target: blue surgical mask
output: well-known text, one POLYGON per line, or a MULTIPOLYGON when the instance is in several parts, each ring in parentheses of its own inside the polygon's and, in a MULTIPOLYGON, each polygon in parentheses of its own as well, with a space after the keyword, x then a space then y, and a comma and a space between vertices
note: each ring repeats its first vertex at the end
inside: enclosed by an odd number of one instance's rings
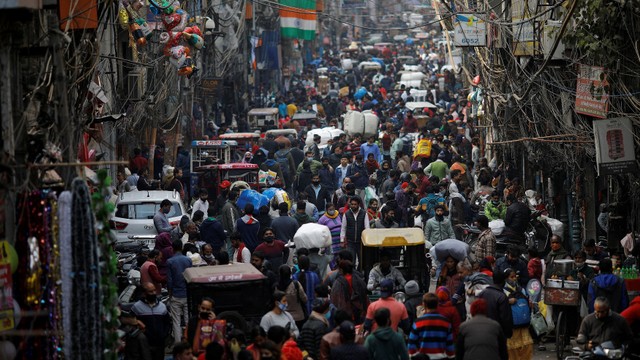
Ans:
POLYGON ((331 318, 331 313, 329 310, 328 312, 324 314, 325 319, 330 320, 331 318))
POLYGON ((287 304, 282 303, 278 303, 278 306, 281 311, 286 311, 287 309, 287 304))

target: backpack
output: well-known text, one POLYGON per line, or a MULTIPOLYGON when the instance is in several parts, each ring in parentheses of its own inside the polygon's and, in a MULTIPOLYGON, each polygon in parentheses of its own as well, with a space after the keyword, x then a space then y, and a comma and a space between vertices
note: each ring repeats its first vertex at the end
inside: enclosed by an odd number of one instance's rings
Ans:
POLYGON ((404 136, 403 138, 402 136, 403 144, 402 150, 403 154, 410 156, 413 154, 413 146, 412 141, 414 140, 408 137, 404 136))
POLYGON ((286 150, 283 154, 279 152, 279 151, 275 153, 275 157, 278 164, 280 164, 280 167, 285 178, 285 179, 289 179, 289 175, 290 173, 288 156, 287 156, 290 152, 290 150, 286 150))
POLYGON ((617 279, 616 284, 610 287, 600 287, 597 283, 595 278, 591 280, 591 284, 595 292, 594 299, 601 296, 606 297, 609 301, 611 310, 617 313, 623 312, 621 311, 625 310, 621 308, 621 300, 622 292, 621 285, 622 287, 622 282, 620 278, 617 279))
POLYGON ((428 217, 425 220, 429 219, 435 216, 435 208, 438 204, 439 206, 438 198, 432 198, 427 201, 427 207, 425 211, 425 215, 428 217))
POLYGON ((524 298, 518 298, 515 303, 511 305, 511 309, 514 327, 520 327, 529 326, 531 319, 531 312, 528 304, 528 300, 524 298))

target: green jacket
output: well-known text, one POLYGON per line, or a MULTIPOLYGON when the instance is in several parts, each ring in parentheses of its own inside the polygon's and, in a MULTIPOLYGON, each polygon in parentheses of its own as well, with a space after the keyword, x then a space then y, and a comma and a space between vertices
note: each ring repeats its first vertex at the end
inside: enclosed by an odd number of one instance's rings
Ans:
POLYGON ((370 355, 370 359, 376 359, 393 360, 397 359, 404 360, 409 360, 408 351, 403 336, 392 329, 392 327, 385 327, 379 328, 366 338, 364 346, 366 347, 370 355))
POLYGON ((427 166, 424 170, 425 175, 429 176, 433 175, 438 177, 440 181, 441 180, 445 179, 448 174, 449 176, 450 170, 448 164, 442 160, 438 159, 427 166))
POLYGON ((489 221, 491 221, 499 219, 504 219, 506 215, 506 211, 507 209, 506 205, 502 202, 500 202, 497 206, 495 205, 490 201, 485 204, 484 212, 489 221))
POLYGON ((456 238, 450 221, 446 216, 441 222, 437 221, 435 217, 433 217, 426 222, 425 227, 425 237, 432 245, 436 245, 439 242, 446 239, 451 239, 456 238))

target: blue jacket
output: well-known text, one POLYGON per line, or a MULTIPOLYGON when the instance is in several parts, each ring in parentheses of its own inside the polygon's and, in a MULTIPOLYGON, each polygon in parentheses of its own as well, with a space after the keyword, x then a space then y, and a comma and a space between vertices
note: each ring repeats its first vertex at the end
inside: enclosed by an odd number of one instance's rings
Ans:
POLYGON ((358 164, 354 162, 350 166, 347 172, 347 177, 351 178, 352 181, 357 189, 364 189, 368 185, 369 181, 369 176, 368 172, 364 163, 358 164), (355 174, 359 174, 358 176, 354 176, 355 174))
POLYGON ((215 253, 218 253, 220 250, 225 248, 226 235, 223 227, 221 222, 216 219, 212 217, 208 217, 210 218, 205 219, 200 226, 200 236, 201 240, 212 246, 215 253))
POLYGON ((168 278, 167 287, 173 297, 180 298, 187 298, 187 288, 185 279, 183 275, 185 269, 192 267, 192 262, 190 258, 181 253, 177 253, 168 260, 167 259, 168 274, 167 272, 168 278))
POLYGON ((370 145, 367 143, 365 143, 361 145, 360 149, 360 153, 363 157, 364 161, 366 161, 369 153, 373 153, 374 155, 374 159, 380 163, 383 161, 382 155, 379 148, 377 144, 373 143, 375 144, 370 145))
POLYGON ((594 313, 594 301, 597 296, 606 296, 609 300, 611 304, 611 310, 619 313, 628 307, 628 295, 625 283, 623 279, 611 273, 606 273, 598 275, 589 282, 587 302, 588 300, 589 313, 594 313), (614 295, 614 291, 619 292, 614 295), (600 288, 601 290, 596 289, 596 287, 600 288))

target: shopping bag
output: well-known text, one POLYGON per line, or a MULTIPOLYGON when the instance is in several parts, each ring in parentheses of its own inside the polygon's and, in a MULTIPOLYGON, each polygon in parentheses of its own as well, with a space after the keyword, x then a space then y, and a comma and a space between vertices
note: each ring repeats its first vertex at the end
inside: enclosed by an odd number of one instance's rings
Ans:
POLYGON ((547 323, 544 316, 539 312, 535 312, 535 313, 531 315, 531 319, 530 324, 534 334, 538 338, 543 336, 547 334, 548 332, 548 328, 547 323))

